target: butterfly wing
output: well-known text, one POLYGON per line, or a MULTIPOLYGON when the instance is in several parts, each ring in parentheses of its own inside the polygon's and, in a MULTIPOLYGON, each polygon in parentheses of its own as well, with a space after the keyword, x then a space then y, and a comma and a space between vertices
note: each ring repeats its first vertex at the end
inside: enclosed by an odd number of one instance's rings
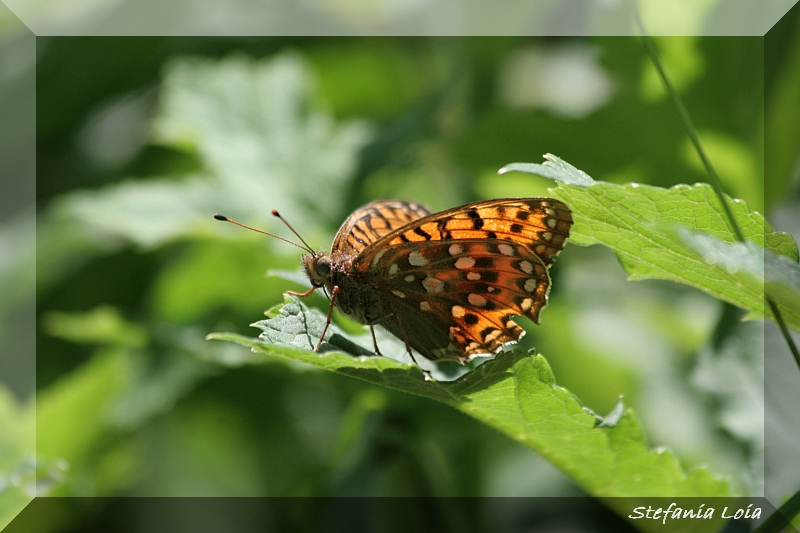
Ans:
POLYGON ((569 208, 562 202, 548 198, 531 198, 527 199, 501 199, 476 202, 427 216, 403 227, 386 236, 386 242, 375 243, 371 249, 363 251, 365 257, 376 253, 385 246, 396 246, 406 242, 443 241, 474 239, 495 242, 509 241, 529 246, 545 265, 550 265, 554 257, 563 248, 573 221, 569 208))
POLYGON ((567 206, 555 199, 534 198, 484 201, 466 205, 419 219, 388 234, 365 249, 354 262, 353 268, 369 276, 376 291, 387 299, 383 306, 392 310, 393 316, 380 324, 400 339, 407 338, 412 347, 431 360, 452 359, 465 362, 477 355, 497 353, 506 343, 517 341, 525 332, 510 319, 515 315, 525 316, 538 323, 540 310, 546 305, 550 281, 547 269, 563 246, 572 224, 572 216, 567 206))
POLYGON ((332 252, 341 252, 347 254, 358 254, 372 244, 394 231, 431 214, 430 210, 418 203, 392 200, 378 200, 370 203, 358 209, 347 218, 338 231, 332 245, 332 252))

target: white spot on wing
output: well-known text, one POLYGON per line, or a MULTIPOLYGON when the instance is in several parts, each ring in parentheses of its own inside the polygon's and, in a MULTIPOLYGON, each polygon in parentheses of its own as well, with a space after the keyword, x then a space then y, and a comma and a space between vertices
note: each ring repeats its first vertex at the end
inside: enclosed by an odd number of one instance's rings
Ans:
POLYGON ((479 295, 471 292, 468 296, 468 300, 471 305, 479 307, 485 306, 487 302, 485 298, 479 295))
POLYGON ((513 256, 514 254, 514 249, 511 245, 503 243, 498 245, 498 248, 501 254, 508 256, 513 256))
POLYGON ((473 267, 475 263, 475 259, 471 257, 462 257, 457 259, 454 265, 456 269, 468 269, 473 267))
POLYGON ((536 280, 531 278, 525 281, 524 288, 527 292, 534 292, 536 289, 538 284, 536 280))
POLYGON ((426 312, 431 310, 430 304, 426 301, 421 301, 419 305, 421 311, 426 311, 426 312))
POLYGON ((396 296, 400 298, 405 298, 406 296, 403 292, 396 290, 392 290, 391 292, 396 296))
POLYGON ((465 314, 465 309, 461 306, 457 305, 453 305, 451 309, 451 313, 453 317, 458 318, 462 318, 465 314))
POLYGON ((389 275, 394 275, 398 272, 399 268, 398 264, 395 263, 390 266, 389 271, 388 270, 389 275))
POLYGON ((486 335, 485 339, 484 337, 484 342, 488 343, 496 340, 502 333, 502 331, 498 329, 494 329, 493 331, 486 335))
POLYGON ((448 250, 450 255, 453 256, 460 254, 463 252, 463 247, 460 245, 455 243, 450 246, 448 250))
POLYGON ((426 291, 430 293, 434 293, 441 292, 444 287, 444 282, 435 278, 427 277, 421 282, 426 291))
POLYGON ((404 280, 407 282, 413 282, 415 279, 414 275, 409 275, 404 278, 404 280))
POLYGON ((468 272, 466 276, 468 280, 475 281, 482 279, 480 273, 476 272, 468 272))
POLYGON ((408 259, 409 263, 413 266, 418 266, 418 267, 426 265, 429 262, 417 251, 413 251, 409 254, 408 259))
POLYGON ((533 266, 529 261, 525 260, 520 262, 520 269, 527 274, 531 274, 533 271, 533 266))

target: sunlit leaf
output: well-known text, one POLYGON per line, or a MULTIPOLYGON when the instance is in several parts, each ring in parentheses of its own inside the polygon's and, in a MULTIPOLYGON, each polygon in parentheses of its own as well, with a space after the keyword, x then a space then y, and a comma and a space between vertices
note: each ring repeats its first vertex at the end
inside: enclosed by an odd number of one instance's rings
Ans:
POLYGON ((570 185, 585 187, 595 184, 595 182, 589 175, 557 157, 551 154, 544 154, 546 160, 543 164, 529 163, 511 163, 505 166, 498 171, 499 174, 515 171, 537 175, 570 185))
MULTIPOLYGON (((798 261, 797 245, 789 234, 774 231, 761 214, 751 211, 743 201, 726 198, 731 210, 748 243, 727 247, 737 253, 735 258, 727 251, 724 269, 693 251, 673 235, 678 226, 707 235, 722 244, 736 244, 736 236, 719 199, 709 184, 681 185, 668 189, 637 184, 618 185, 602 182, 595 182, 559 159, 549 155, 546 165, 514 164, 513 169, 536 174, 559 181, 559 187, 552 190, 552 195, 570 205, 575 221, 570 238, 572 243, 584 245, 601 244, 612 249, 631 279, 664 279, 689 285, 750 311, 754 317, 772 316, 765 306, 763 282, 759 283, 758 266, 751 263, 766 252, 773 258, 770 277, 780 286, 779 278, 788 284, 788 278, 793 275, 789 265, 798 261), (739 252, 746 248, 750 251, 746 257, 739 252), (743 278, 742 271, 747 271, 750 275, 743 278), (736 261, 744 261, 740 267, 736 261)), ((797 312, 791 311, 789 318, 794 328, 800 328, 797 312)))
MULTIPOLYGON (((550 460, 589 492, 599 496, 723 496, 728 494, 727 483, 712 476, 702 468, 685 474, 670 451, 650 451, 638 422, 630 410, 610 416, 608 427, 599 427, 597 417, 583 408, 578 400, 568 391, 556 385, 554 377, 545 359, 540 355, 531 356, 520 350, 502 353, 454 381, 443 382, 428 378, 416 365, 403 364, 385 357, 356 356, 340 351, 311 351, 324 326, 324 317, 319 313, 310 313, 299 300, 290 296, 281 313, 263 323, 266 332, 258 339, 232 334, 219 333, 210 335, 210 339, 233 341, 252 349, 251 364, 262 364, 276 357, 298 361, 375 384, 444 402, 492 426, 550 460)), ((337 333, 325 338, 333 340, 337 333)))

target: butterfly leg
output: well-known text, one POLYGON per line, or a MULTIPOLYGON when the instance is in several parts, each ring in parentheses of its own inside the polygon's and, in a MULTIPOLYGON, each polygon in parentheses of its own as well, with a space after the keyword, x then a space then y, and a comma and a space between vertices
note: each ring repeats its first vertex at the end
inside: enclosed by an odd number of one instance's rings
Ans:
POLYGON ((398 315, 394 315, 397 319, 401 331, 403 335, 403 339, 408 353, 414 363, 418 366, 419 365, 413 355, 409 341, 404 327, 401 319, 398 315))
MULTIPOLYGON (((313 351, 318 352, 324 340, 325 335, 329 326, 330 326, 332 319, 332 314, 336 297, 339 291, 339 286, 337 285, 333 287, 330 301, 330 305, 324 329, 316 346, 313 351)), ((308 294, 312 293, 310 291, 308 294)))
POLYGON ((312 293, 318 288, 313 286, 307 291, 302 293, 290 290, 286 291, 286 294, 288 294, 300 297, 306 297, 312 294, 312 293))
POLYGON ((374 344, 375 354, 379 356, 383 356, 379 349, 376 338, 374 330, 374 326, 370 325, 370 329, 372 337, 373 342, 374 344))

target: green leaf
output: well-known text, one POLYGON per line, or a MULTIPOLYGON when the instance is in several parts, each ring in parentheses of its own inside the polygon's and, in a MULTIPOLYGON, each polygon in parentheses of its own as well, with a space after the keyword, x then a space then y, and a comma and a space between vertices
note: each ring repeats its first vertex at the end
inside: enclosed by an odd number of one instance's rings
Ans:
MULTIPOLYGON (((553 196, 567 203, 573 211, 575 222, 571 235, 571 242, 581 245, 602 244, 612 249, 631 279, 665 279, 692 286, 749 311, 753 317, 772 316, 765 306, 763 283, 759 284, 755 265, 737 267, 730 261, 724 269, 710 264, 675 236, 676 228, 682 226, 693 232, 703 233, 723 243, 734 244, 736 238, 718 197, 709 184, 680 185, 667 189, 637 184, 619 185, 594 181, 554 156, 546 156, 549 160, 544 165, 516 164, 504 168, 533 173, 559 181, 559 188, 552 190, 553 196), (741 271, 749 271, 748 277, 741 275, 741 271)), ((798 252, 796 243, 789 234, 774 231, 761 214, 751 211, 743 201, 728 198, 729 205, 750 246, 750 255, 769 253, 774 259, 770 283, 779 288, 785 287, 793 275, 790 265, 797 262, 798 252)), ((800 328, 795 310, 790 312, 792 328, 800 328)), ((789 309, 786 299, 794 300, 796 292, 780 297, 783 304, 789 309)), ((728 253, 729 261, 745 260, 739 252, 735 258, 728 253)))
POLYGON ((356 170, 360 151, 371 135, 364 122, 336 122, 329 112, 315 108, 306 92, 311 78, 303 59, 298 53, 282 53, 262 62, 237 55, 220 60, 185 58, 169 62, 160 92, 158 109, 153 121, 152 143, 194 153, 201 159, 202 170, 196 175, 173 179, 130 180, 95 191, 74 192, 60 199, 54 211, 56 226, 77 219, 99 235, 121 237, 144 247, 155 247, 175 239, 196 235, 212 224, 211 215, 218 211, 252 220, 262 214, 267 221, 270 207, 279 207, 301 233, 308 235, 311 229, 338 219, 340 206, 346 202, 346 184, 356 170))
POLYGON ((505 166, 498 171, 499 174, 515 171, 533 174, 571 185, 587 187, 596 183, 589 175, 557 157, 551 154, 544 154, 545 161, 544 164, 527 163, 512 163, 505 166))
MULTIPOLYGON (((748 287, 750 291, 764 293, 776 303, 788 325, 800 331, 800 264, 784 255, 777 255, 768 249, 764 249, 751 242, 728 243, 702 233, 692 233, 682 228, 678 228, 677 233, 690 251, 692 251, 707 264, 709 268, 718 271, 719 277, 729 277, 735 279, 738 285, 748 287)), ((768 308, 766 312, 771 316, 771 312, 768 308)))
MULTIPOLYGON (((692 231, 700 231, 728 242, 734 242, 735 237, 717 196, 709 184, 678 185, 669 189, 638 184, 619 185, 596 181, 591 187, 577 187, 561 184, 553 192, 556 197, 569 203, 577 217, 572 240, 579 244, 603 243, 612 246, 629 272, 640 277, 650 277, 653 262, 662 268, 661 262, 648 260, 651 251, 676 250, 664 241, 666 228, 676 224, 684 225, 692 231), (636 238, 632 244, 624 245, 631 237, 636 238), (637 248, 647 255, 640 258, 637 248)), ((747 240, 770 249, 775 253, 798 259, 797 245, 787 233, 774 231, 761 214, 750 211, 745 202, 727 198, 747 240)))
POLYGON ((314 81, 304 58, 297 52, 283 52, 266 61, 255 61, 243 55, 232 56, 220 61, 186 58, 175 61, 168 66, 160 103, 160 112, 153 122, 153 136, 157 142, 198 152, 209 172, 223 180, 228 187, 216 195, 221 201, 233 203, 245 215, 269 211, 267 202, 294 216, 304 215, 325 216, 338 223, 339 207, 346 203, 345 181, 355 173, 360 150, 371 135, 364 122, 337 123, 330 113, 313 106, 308 92, 314 81))
POLYGON ((35 474, 35 449, 36 435, 32 409, 25 409, 16 400, 12 392, 0 384, 0 454, 0 530, 4 529, 33 499, 37 494, 35 474))
MULTIPOLYGON (((310 310, 299 302, 296 297, 289 297, 289 303, 277 305, 266 313, 272 318, 252 324, 262 329, 261 338, 274 345, 313 350, 322 334, 325 327, 325 318, 316 310, 310 310)), ((326 333, 325 338, 326 342, 321 345, 320 349, 324 351, 337 348, 353 355, 368 355, 372 352, 347 339, 335 327, 331 326, 326 333)))
POLYGON ((110 406, 128 391, 132 382, 133 370, 130 357, 119 351, 113 351, 97 356, 81 368, 55 383, 37 395, 36 410, 37 454, 45 459, 62 459, 67 461, 73 474, 92 459, 99 443, 113 429, 110 417, 110 406))
POLYGON ((424 374, 418 366, 404 364, 385 357, 356 356, 334 349, 334 342, 341 333, 328 333, 319 354, 311 351, 324 327, 324 316, 318 312, 310 312, 296 297, 287 297, 287 303, 270 313, 275 316, 258 324, 265 331, 258 339, 227 333, 210 334, 207 338, 234 342, 251 348, 250 364, 263 364, 275 356, 301 362, 397 390, 426 397, 452 406, 495 428, 532 449, 559 467, 590 493, 599 496, 726 496, 729 491, 727 482, 713 477, 703 468, 685 474, 671 452, 649 450, 640 426, 631 410, 608 418, 616 424, 612 427, 598 427, 596 416, 584 409, 578 399, 557 384, 544 357, 517 350, 502 353, 454 381, 437 381, 424 374))
POLYGON ((78 343, 91 343, 135 347, 143 347, 148 340, 146 331, 141 326, 127 322, 119 313, 116 308, 109 306, 99 306, 92 310, 84 313, 69 313, 52 311, 44 316, 43 328, 50 335, 78 343))

